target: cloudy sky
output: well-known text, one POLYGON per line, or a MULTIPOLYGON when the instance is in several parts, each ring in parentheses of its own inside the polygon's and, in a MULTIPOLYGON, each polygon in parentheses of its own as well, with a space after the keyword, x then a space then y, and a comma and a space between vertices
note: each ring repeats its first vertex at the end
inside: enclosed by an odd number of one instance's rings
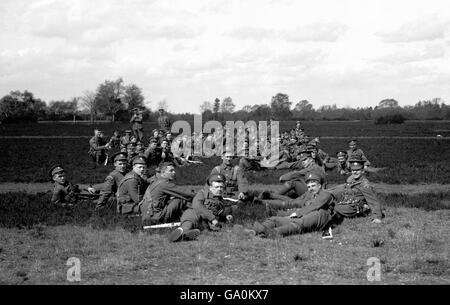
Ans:
POLYGON ((29 90, 43 100, 67 99, 80 95, 86 90, 95 90, 99 83, 123 77, 126 83, 133 83, 142 88, 148 106, 154 109, 158 101, 167 100, 171 112, 198 112, 201 102, 231 96, 238 109, 246 105, 269 103, 272 96, 279 92, 288 94, 293 104, 305 98, 317 108, 322 105, 336 104, 340 107, 376 106, 383 98, 396 98, 401 105, 412 105, 420 100, 441 97, 448 105, 450 101, 450 7, 448 0, 355 0, 307 0, 254 0, 166 0, 160 1, 72 0, 56 1, 0 0, 0 97, 14 90, 29 90))

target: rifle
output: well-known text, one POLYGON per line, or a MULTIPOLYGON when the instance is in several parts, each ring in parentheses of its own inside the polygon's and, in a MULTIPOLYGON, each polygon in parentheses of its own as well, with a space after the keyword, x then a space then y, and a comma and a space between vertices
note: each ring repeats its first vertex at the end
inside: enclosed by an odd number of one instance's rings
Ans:
POLYGON ((181 225, 181 222, 176 222, 172 223, 167 223, 154 225, 146 226, 143 227, 144 230, 149 229, 164 228, 168 228, 177 227, 181 225))

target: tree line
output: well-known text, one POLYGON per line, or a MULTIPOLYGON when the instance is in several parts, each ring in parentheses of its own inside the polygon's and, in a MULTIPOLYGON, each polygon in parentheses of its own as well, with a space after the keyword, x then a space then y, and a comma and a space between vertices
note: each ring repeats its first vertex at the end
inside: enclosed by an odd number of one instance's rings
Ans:
MULTIPOLYGON (((50 101, 48 104, 36 97, 30 91, 12 91, 0 99, 0 122, 4 123, 73 120, 83 120, 93 122, 97 120, 124 121, 129 121, 131 115, 129 111, 137 107, 143 109, 144 121, 156 121, 158 114, 158 109, 164 108, 172 121, 181 120, 192 121, 193 113, 171 113, 168 109, 168 102, 164 100, 157 102, 154 112, 144 104, 145 99, 141 88, 134 84, 126 84, 121 77, 116 80, 106 80, 98 86, 95 91, 85 91, 81 95, 66 101, 50 101)), ((406 120, 450 120, 450 106, 446 105, 442 99, 436 98, 429 100, 418 101, 414 106, 408 106, 400 107, 397 100, 391 98, 382 100, 374 107, 340 108, 335 105, 326 105, 315 109, 310 101, 303 99, 294 104, 286 93, 276 93, 268 104, 262 104, 246 105, 238 111, 231 97, 226 97, 221 100, 217 98, 212 101, 205 101, 201 103, 199 111, 202 115, 203 121, 212 120, 224 121, 231 120, 254 121, 271 120, 371 120, 377 122, 389 122, 388 117, 393 117, 397 123, 406 120)))

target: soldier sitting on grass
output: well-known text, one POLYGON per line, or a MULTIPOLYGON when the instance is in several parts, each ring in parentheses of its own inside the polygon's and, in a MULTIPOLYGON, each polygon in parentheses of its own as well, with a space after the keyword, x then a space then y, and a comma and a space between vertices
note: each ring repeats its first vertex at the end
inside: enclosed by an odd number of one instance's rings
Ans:
POLYGON ((311 172, 307 174, 306 179, 308 190, 308 196, 300 202, 301 206, 291 212, 289 216, 274 216, 269 218, 262 223, 255 222, 252 229, 246 229, 245 232, 254 235, 265 238, 274 238, 280 236, 286 236, 294 234, 300 234, 313 231, 319 231, 327 228, 332 219, 334 199, 332 194, 322 189, 323 175, 321 172, 311 172))
POLYGON ((356 155, 349 160, 351 172, 351 176, 348 177, 346 184, 338 186, 329 190, 333 194, 336 199, 335 211, 336 215, 334 221, 338 223, 344 219, 342 218, 350 218, 370 215, 373 223, 381 223, 383 215, 379 201, 374 192, 370 183, 364 175, 364 166, 365 160, 360 155, 356 155))
POLYGON ((73 184, 66 179, 66 174, 65 169, 60 165, 58 164, 51 167, 48 173, 50 177, 54 183, 54 188, 52 192, 51 203, 54 204, 59 204, 62 206, 71 206, 78 201, 78 196, 81 192, 78 185, 73 184))
POLYGON ((181 227, 174 230, 169 234, 169 240, 173 242, 184 240, 191 240, 197 237, 201 230, 207 229, 215 231, 219 230, 224 222, 229 222, 233 220, 233 209, 231 205, 223 199, 223 194, 225 187, 225 183, 226 179, 224 175, 220 174, 211 174, 207 180, 207 186, 198 192, 192 202, 192 207, 191 207, 184 211, 181 217, 181 227))

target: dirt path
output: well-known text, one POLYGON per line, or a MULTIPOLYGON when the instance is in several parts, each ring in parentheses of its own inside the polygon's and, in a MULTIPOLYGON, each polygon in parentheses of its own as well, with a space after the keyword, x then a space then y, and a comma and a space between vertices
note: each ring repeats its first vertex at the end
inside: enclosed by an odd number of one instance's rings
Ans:
MULTIPOLYGON (((413 193, 436 192, 448 191, 450 188, 450 184, 428 184, 406 185, 398 185, 379 183, 373 183, 375 190, 382 193, 404 193, 409 194, 413 193)), ((9 182, 7 183, 0 183, 0 193, 11 192, 26 191, 24 192, 34 193, 51 191, 54 186, 50 183, 17 183, 9 182)), ((254 184, 250 187, 256 190, 274 190, 280 187, 277 185, 272 185, 254 184)), ((188 185, 187 188, 198 190, 203 186, 198 185, 188 185)), ((87 187, 87 185, 79 185, 82 189, 87 187)), ((332 187, 333 185, 328 186, 332 187)))

